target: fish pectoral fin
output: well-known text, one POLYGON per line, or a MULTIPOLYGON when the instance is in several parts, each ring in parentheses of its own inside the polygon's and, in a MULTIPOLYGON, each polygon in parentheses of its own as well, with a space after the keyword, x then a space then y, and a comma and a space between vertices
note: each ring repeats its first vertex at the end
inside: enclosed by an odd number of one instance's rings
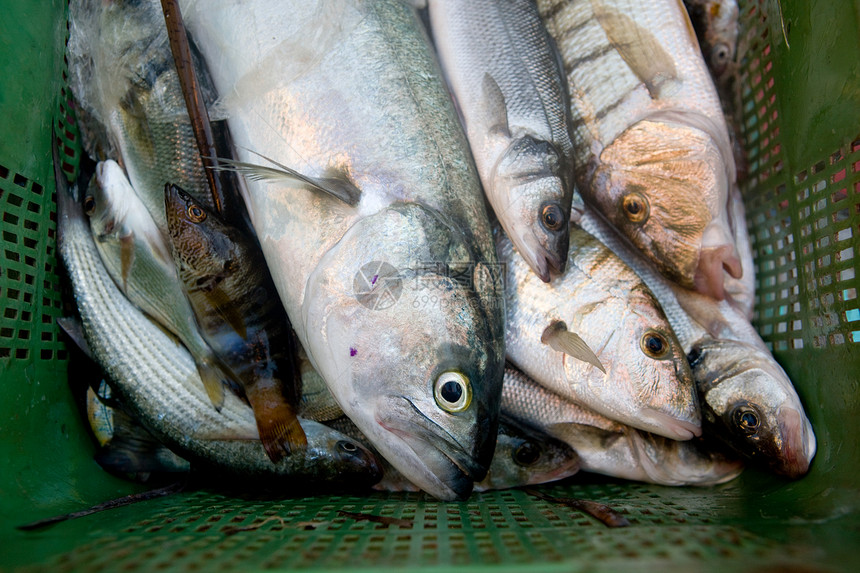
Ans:
POLYGON ((606 372, 601 362, 588 345, 580 336, 575 333, 569 331, 565 323, 561 321, 555 321, 545 329, 541 337, 541 342, 548 345, 555 350, 581 360, 594 366, 605 374, 606 372))
POLYGON ((122 289, 124 293, 128 293, 127 283, 131 268, 134 262, 135 256, 134 245, 135 241, 134 232, 130 230, 128 233, 119 237, 120 249, 121 275, 123 284, 122 289))
POLYGON ((211 290, 202 291, 206 300, 224 321, 243 339, 247 339, 247 330, 245 320, 238 308, 236 302, 232 300, 228 294, 216 284, 211 290))
POLYGON ((482 94, 484 105, 479 107, 482 114, 480 121, 487 128, 487 132, 491 135, 501 136, 507 138, 511 137, 508 119, 506 103, 504 95, 497 83, 489 73, 485 73, 483 78, 482 89, 482 94))
POLYGON ((56 319, 58 325, 80 349, 88 358, 95 361, 91 348, 85 337, 82 323, 73 317, 60 317, 56 319))
POLYGON ((287 405, 276 410, 280 415, 265 416, 269 419, 264 422, 262 418, 257 418, 261 441, 269 458, 275 463, 281 460, 284 456, 307 447, 307 437, 296 416, 295 410, 287 405))
POLYGON ((215 158, 219 165, 211 168, 218 170, 235 171, 252 180, 265 181, 289 181, 293 183, 297 181, 305 184, 315 190, 337 199, 351 206, 355 206, 360 199, 361 191, 343 173, 332 176, 315 177, 305 175, 274 160, 251 150, 247 150, 273 164, 273 166, 267 166, 225 158, 215 158))
POLYGON ((206 391, 216 411, 220 412, 225 400, 225 390, 222 381, 225 377, 220 367, 208 359, 197 360, 197 369, 206 391))
POLYGON ((678 80, 677 71, 672 57, 663 47, 651 32, 641 26, 628 16, 606 6, 598 0, 592 0, 594 14, 610 42, 631 70, 647 88, 652 99, 659 99, 662 90, 668 85, 678 80))

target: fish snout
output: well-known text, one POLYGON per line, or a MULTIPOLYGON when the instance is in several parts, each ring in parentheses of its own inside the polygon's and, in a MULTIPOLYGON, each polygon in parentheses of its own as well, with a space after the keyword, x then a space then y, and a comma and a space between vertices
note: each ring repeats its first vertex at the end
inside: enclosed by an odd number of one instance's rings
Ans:
POLYGON ((724 271, 736 279, 741 279, 743 271, 741 262, 733 245, 726 244, 716 247, 702 248, 694 277, 694 284, 696 291, 719 300, 725 299, 726 294, 724 284, 724 271))
POLYGON ((789 478, 796 479, 802 477, 808 472, 812 460, 816 452, 816 442, 811 426, 804 416, 794 408, 782 406, 777 413, 779 430, 782 440, 781 456, 771 462, 774 471, 789 478))

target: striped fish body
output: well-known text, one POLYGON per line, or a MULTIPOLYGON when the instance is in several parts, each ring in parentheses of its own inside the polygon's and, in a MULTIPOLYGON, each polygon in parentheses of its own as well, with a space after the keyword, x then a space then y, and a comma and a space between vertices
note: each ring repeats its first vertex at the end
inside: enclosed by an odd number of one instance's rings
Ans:
POLYGON ((723 298, 724 269, 738 278, 743 273, 734 246, 728 211, 730 187, 735 180, 735 169, 727 128, 715 88, 704 63, 687 14, 679 0, 651 0, 645 4, 631 0, 539 0, 539 10, 562 55, 569 83, 577 185, 584 198, 615 226, 667 276, 682 285, 723 298))

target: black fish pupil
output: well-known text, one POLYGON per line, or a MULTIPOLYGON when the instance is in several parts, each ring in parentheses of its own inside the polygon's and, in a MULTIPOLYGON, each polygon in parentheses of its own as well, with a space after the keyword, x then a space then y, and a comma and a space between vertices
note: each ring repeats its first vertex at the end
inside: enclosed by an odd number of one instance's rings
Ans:
POLYGON ((543 220, 546 227, 552 230, 556 229, 561 223, 561 218, 560 213, 558 208, 554 206, 546 206, 543 211, 543 220))
POLYGON ((662 341, 656 336, 650 336, 646 342, 647 347, 652 353, 656 354, 660 354, 663 350, 664 346, 662 341))
POLYGON ((346 441, 342 441, 338 443, 342 450, 349 453, 355 453, 358 449, 356 445, 352 443, 346 441))
POLYGON ((745 412, 741 417, 741 422, 745 427, 750 428, 754 428, 758 423, 757 417, 751 412, 745 412))
POLYGON ((631 214, 635 215, 641 212, 641 205, 637 200, 633 199, 627 202, 627 209, 631 214))
POLYGON ((447 381, 442 387, 440 391, 441 398, 450 403, 456 403, 462 397, 463 391, 460 385, 453 381, 447 381))
POLYGON ((525 442, 514 452, 514 460, 519 464, 525 466, 529 466, 535 463, 540 458, 540 448, 532 442, 525 442))

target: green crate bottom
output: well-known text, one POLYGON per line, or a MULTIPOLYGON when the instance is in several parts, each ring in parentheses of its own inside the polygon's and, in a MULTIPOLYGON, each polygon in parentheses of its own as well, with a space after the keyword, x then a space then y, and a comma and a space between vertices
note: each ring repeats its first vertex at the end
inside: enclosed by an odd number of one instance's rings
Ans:
POLYGON ((22 571, 112 571, 323 570, 401 568, 433 570, 475 569, 547 571, 648 570, 722 570, 733 566, 756 567, 758 571, 838 571, 855 562, 860 529, 857 518, 840 512, 824 518, 779 517, 785 484, 774 484, 772 478, 753 472, 740 480, 712 488, 671 488, 582 477, 539 488, 542 492, 558 497, 577 497, 607 503, 630 520, 630 527, 610 529, 595 519, 566 506, 536 498, 519 489, 475 494, 466 502, 439 502, 423 494, 383 493, 355 496, 320 496, 286 499, 256 499, 205 491, 190 491, 109 511, 20 536, 14 544, 7 545, 7 559, 28 564, 22 571), (397 525, 364 521, 340 514, 339 510, 408 520, 409 524, 397 525), (768 515, 768 490, 777 497, 768 515), (70 542, 68 550, 56 553, 57 547, 70 542), (54 554, 42 562, 34 556, 54 554))

